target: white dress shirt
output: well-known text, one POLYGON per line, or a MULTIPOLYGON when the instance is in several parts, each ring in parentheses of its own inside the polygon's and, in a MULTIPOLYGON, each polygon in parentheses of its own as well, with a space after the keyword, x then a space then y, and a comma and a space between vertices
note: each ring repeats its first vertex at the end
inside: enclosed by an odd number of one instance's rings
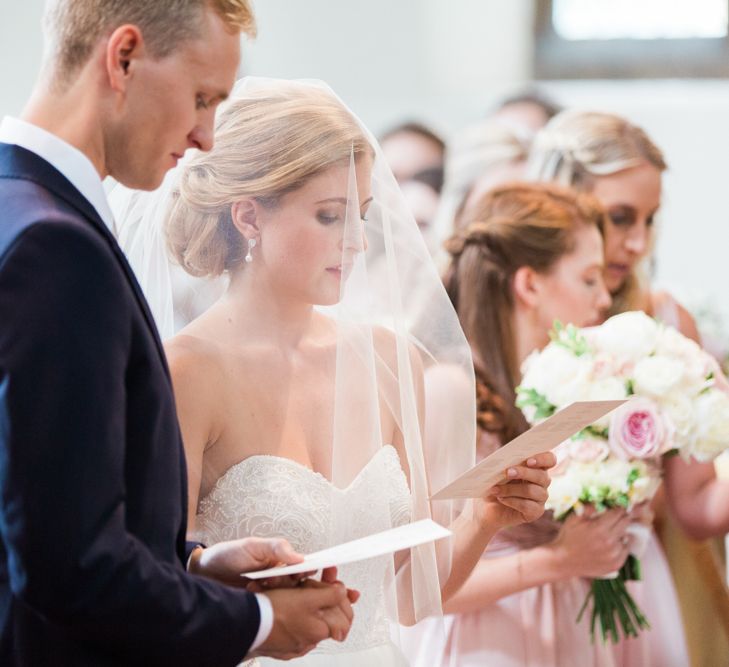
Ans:
MULTIPOLYGON (((62 173, 93 207, 110 230, 115 233, 115 226, 113 216, 105 194, 101 178, 90 159, 82 152, 48 131, 22 120, 6 116, 0 124, 0 142, 19 146, 36 154, 62 173)), ((269 598, 264 595, 256 594, 260 615, 260 626, 250 650, 255 649, 269 637, 273 624, 273 609, 269 598)))

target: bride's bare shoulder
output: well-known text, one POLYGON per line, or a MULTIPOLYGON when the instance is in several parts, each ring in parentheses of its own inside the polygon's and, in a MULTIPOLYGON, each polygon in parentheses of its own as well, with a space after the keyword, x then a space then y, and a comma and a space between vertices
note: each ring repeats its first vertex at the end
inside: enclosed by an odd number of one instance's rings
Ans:
POLYGON ((182 332, 165 342, 164 346, 170 370, 176 389, 180 384, 189 385, 205 385, 216 382, 222 377, 222 372, 225 367, 224 353, 216 342, 201 336, 182 332))
POLYGON ((428 389, 434 396, 440 399, 458 402, 465 400, 472 400, 474 396, 474 387, 473 374, 463 366, 455 363, 439 363, 428 368, 425 373, 425 382, 428 389))
POLYGON ((407 349, 414 371, 417 375, 422 376, 424 367, 423 358, 416 343, 404 336, 400 336, 390 329, 384 326, 373 326, 372 331, 373 341, 375 350, 379 358, 385 362, 390 368, 395 369, 397 368, 398 349, 407 349))

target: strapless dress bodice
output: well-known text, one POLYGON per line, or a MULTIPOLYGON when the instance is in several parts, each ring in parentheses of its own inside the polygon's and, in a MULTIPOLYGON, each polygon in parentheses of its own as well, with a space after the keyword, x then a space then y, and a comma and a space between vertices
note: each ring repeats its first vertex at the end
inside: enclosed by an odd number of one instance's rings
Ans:
MULTIPOLYGON (((206 544, 252 536, 286 538, 298 552, 308 553, 410 522, 411 500, 407 481, 395 448, 387 444, 377 451, 346 488, 337 488, 324 476, 292 460, 270 455, 254 455, 232 466, 217 481, 211 492, 200 501, 196 519, 197 537, 206 544)), ((387 556, 341 566, 338 577, 349 587, 360 591, 362 595, 356 605, 354 621, 346 642, 324 641, 312 653, 339 653, 370 649, 390 643, 390 631, 385 610, 385 587, 393 585, 393 558, 387 556)))

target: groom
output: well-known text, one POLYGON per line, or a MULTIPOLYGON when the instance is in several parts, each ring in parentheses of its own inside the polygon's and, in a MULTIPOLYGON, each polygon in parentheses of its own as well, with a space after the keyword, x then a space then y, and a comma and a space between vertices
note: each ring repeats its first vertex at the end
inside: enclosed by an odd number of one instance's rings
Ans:
POLYGON ((211 149, 215 108, 231 89, 238 65, 240 32, 253 33, 253 18, 246 0, 50 0, 45 19, 47 47, 41 77, 21 120, 5 118, 0 129, 0 665, 235 665, 248 654, 287 658, 305 653, 325 637, 345 638, 353 615, 347 591, 338 583, 310 582, 257 595, 216 582, 238 580, 239 572, 299 558, 283 540, 239 540, 204 549, 185 543, 186 474, 169 375, 155 325, 138 286, 112 234, 114 224, 100 180, 109 174, 131 188, 153 189, 188 148, 211 149))

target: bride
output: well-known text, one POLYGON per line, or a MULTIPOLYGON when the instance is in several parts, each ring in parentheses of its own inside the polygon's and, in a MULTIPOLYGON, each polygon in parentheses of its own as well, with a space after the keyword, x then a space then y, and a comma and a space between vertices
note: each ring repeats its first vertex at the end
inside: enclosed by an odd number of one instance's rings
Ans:
MULTIPOLYGON (((551 453, 517 467, 488 496, 461 507, 444 501, 430 506, 429 495, 475 462, 475 390, 469 349, 419 233, 371 134, 326 86, 315 83, 246 79, 237 87, 217 123, 214 149, 179 166, 153 204, 139 194, 121 217, 122 231, 139 227, 139 211, 154 211, 174 260, 192 277, 228 277, 227 289, 218 301, 166 343, 188 463, 190 532, 207 545, 238 536, 285 536, 297 551, 308 552, 430 516, 451 527, 455 535, 448 541, 340 568, 340 579, 362 593, 349 636, 340 644, 328 639, 297 665, 407 665, 397 643, 397 628, 441 612, 441 601, 454 593, 467 577, 491 537, 503 527, 537 519, 543 511, 551 453), (460 415, 440 415, 431 380, 444 372, 456 378, 463 392, 460 415)), ((170 322, 170 300, 160 302, 145 285, 157 315, 170 322)), ((135 267, 144 276, 161 276, 159 268, 135 267)), ((146 237, 143 251, 160 242, 146 237)))

